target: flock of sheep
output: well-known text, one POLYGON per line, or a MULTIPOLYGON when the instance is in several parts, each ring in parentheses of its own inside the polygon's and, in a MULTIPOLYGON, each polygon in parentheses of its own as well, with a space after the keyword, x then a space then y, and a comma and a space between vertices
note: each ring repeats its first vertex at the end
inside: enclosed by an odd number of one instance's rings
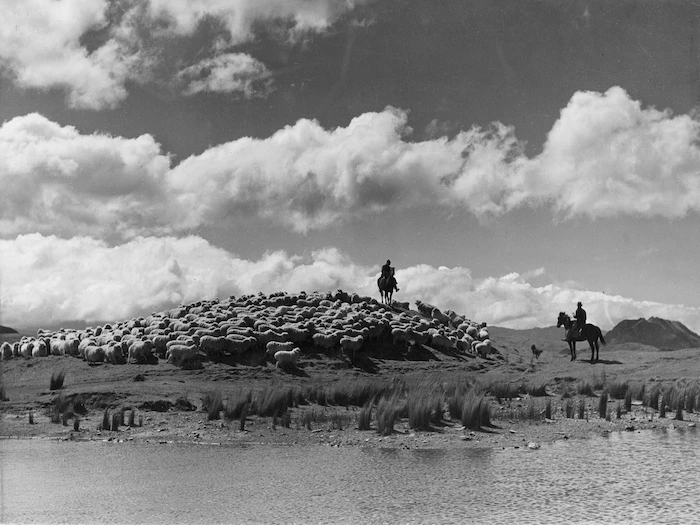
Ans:
POLYGON ((0 358, 5 359, 54 355, 79 357, 90 363, 157 363, 159 358, 180 367, 196 366, 204 359, 214 360, 241 357, 249 353, 256 353, 280 367, 296 365, 302 351, 331 354, 342 352, 352 360, 366 348, 380 349, 386 345, 408 349, 424 344, 436 350, 486 357, 493 352, 485 323, 477 324, 451 311, 442 312, 432 305, 415 301, 420 315, 407 310, 407 303, 396 303, 404 308, 395 308, 368 297, 362 297, 339 290, 334 293, 288 294, 281 292, 267 296, 262 294, 220 300, 202 301, 126 321, 83 329, 38 330, 36 337, 25 337, 12 344, 5 342, 0 346, 0 358))

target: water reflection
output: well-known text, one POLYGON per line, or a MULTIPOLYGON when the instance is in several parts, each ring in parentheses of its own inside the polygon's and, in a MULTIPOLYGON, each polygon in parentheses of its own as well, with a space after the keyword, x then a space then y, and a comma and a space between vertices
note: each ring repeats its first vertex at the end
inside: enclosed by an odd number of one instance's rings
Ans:
POLYGON ((698 448, 700 439, 695 429, 620 434, 578 442, 557 442, 535 451, 524 449, 415 450, 314 447, 245 447, 58 442, 39 440, 0 440, 0 522, 141 523, 247 523, 251 522, 354 523, 400 522, 481 523, 686 523, 695 520, 695 495, 700 491, 698 448))

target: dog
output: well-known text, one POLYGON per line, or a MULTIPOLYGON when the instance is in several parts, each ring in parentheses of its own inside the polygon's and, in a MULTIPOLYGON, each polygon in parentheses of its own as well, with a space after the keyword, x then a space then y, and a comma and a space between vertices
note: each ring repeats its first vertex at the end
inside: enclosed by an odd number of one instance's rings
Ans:
POLYGON ((542 352, 542 350, 537 349, 534 343, 531 347, 532 352, 534 357, 538 359, 540 355, 542 352))

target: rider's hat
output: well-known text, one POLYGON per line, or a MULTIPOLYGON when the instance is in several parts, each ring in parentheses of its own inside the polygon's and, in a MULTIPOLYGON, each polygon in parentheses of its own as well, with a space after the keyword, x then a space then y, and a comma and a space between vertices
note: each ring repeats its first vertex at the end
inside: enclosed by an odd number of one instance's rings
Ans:
POLYGON ((579 302, 578 301, 577 306, 582 306, 582 304, 583 303, 579 302))

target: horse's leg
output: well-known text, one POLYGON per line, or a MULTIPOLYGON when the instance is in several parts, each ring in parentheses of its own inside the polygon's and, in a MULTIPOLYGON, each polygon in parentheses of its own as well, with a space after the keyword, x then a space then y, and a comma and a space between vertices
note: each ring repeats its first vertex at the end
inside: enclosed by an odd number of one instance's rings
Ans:
POLYGON ((590 340, 588 340, 591 351, 591 363, 593 363, 595 362, 594 358, 595 350, 593 342, 590 340))

